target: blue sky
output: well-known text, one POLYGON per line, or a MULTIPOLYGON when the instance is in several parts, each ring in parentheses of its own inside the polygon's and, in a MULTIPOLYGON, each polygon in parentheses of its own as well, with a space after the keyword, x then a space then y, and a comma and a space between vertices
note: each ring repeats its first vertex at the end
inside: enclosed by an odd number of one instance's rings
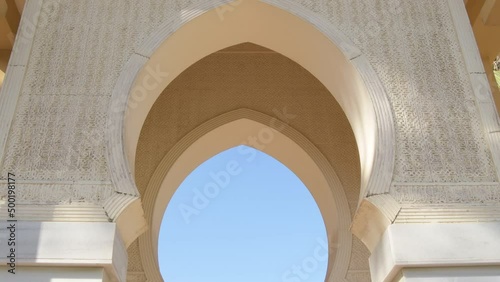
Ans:
POLYGON ((326 230, 319 210, 309 191, 295 174, 277 160, 262 152, 241 145, 223 152, 204 162, 186 178, 174 195, 167 208, 161 227, 159 241, 159 261, 161 272, 166 282, 320 282, 324 282, 327 262, 326 249, 326 230))

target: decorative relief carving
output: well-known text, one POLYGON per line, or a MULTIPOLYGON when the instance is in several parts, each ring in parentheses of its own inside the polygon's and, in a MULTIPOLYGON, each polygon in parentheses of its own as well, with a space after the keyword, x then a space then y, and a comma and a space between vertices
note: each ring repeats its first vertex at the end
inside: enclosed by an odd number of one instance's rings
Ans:
MULTIPOLYGON (((103 206, 105 200, 113 195, 114 191, 114 187, 109 184, 78 184, 56 183, 49 184, 43 183, 26 183, 21 181, 16 184, 16 199, 19 204, 33 204, 31 205, 41 204, 62 205, 91 203, 103 206)), ((6 201, 6 190, 0 190, 3 194, 0 194, 0 204, 4 201, 6 201)), ((0 186, 4 183, 0 181, 0 186)))
POLYGON ((410 183, 407 185, 403 183, 394 185, 391 190, 391 195, 399 202, 404 204, 425 203, 429 204, 456 203, 488 203, 497 205, 500 201, 500 185, 496 183, 484 184, 479 183, 476 185, 464 183, 455 185, 451 183, 440 185, 434 185, 431 183, 424 185, 412 184, 410 183))
MULTIPOLYGON (((367 56, 384 84, 393 107, 397 129, 395 180, 401 183, 392 187, 395 198, 403 203, 482 202, 499 202, 498 185, 429 186, 412 186, 410 182, 497 182, 494 167, 484 135, 453 24, 445 1, 427 0, 411 1, 383 0, 355 1, 349 0, 313 1, 296 1, 339 27, 367 56)), ((23 87, 13 122, 0 172, 14 171, 25 180, 68 181, 109 181, 104 144, 105 123, 112 89, 124 64, 148 36, 162 23, 189 11, 188 7, 207 1, 66 0, 58 2, 62 6, 48 17, 45 27, 37 31, 23 87)), ((19 202, 66 204, 78 202, 101 203, 113 194, 113 187, 108 184, 55 184, 27 184, 19 186, 19 202)), ((354 281, 367 281, 367 273, 350 273, 348 277, 354 281)), ((140 269, 130 277, 143 278, 140 269)), ((44 5, 54 4, 47 0, 44 5)))
POLYGON ((383 82, 393 107, 397 132, 396 160, 394 180, 400 182, 496 182, 497 178, 490 151, 486 142, 479 114, 475 103, 475 99, 451 15, 446 1, 425 0, 421 1, 380 0, 358 1, 341 0, 331 1, 301 1, 296 1, 314 11, 319 15, 328 19, 342 30, 362 51, 368 58, 383 82))
MULTIPOLYGON (((37 30, 24 84, 10 134, 1 172, 15 170, 26 180, 59 180, 68 181, 109 180, 104 147, 104 130, 110 95, 120 70, 137 47, 163 22, 188 11, 190 6, 207 1, 96 1, 58 1, 60 7, 48 16, 44 29, 37 30)), ((296 1, 339 27, 366 54, 385 85, 395 113, 398 137, 395 182, 492 182, 497 181, 491 156, 483 132, 450 14, 445 1, 424 0, 420 1, 358 1, 337 0, 333 1, 296 1)))
POLYGON ((15 171, 25 180, 98 181, 109 181, 108 166, 106 162, 104 136, 111 93, 122 67, 147 36, 161 23, 170 18, 177 17, 185 5, 190 5, 191 1, 137 1, 133 0, 113 1, 101 1, 62 0, 56 2, 57 9, 53 9, 54 1, 45 1, 42 10, 51 11, 45 15, 43 28, 36 31, 33 47, 27 67, 26 75, 6 148, 6 152, 0 172, 15 171))
POLYGON ((138 240, 136 240, 129 246, 127 250, 128 256, 128 276, 132 273, 141 273, 145 278, 144 270, 140 256, 140 252, 138 240))

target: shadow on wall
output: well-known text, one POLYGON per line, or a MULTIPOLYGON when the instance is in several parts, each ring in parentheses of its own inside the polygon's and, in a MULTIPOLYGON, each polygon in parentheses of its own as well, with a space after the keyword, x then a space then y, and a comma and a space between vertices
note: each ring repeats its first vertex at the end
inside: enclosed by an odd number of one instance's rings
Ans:
POLYGON ((494 70, 494 74, 497 84, 500 90, 500 56, 497 56, 496 59, 493 64, 494 70))

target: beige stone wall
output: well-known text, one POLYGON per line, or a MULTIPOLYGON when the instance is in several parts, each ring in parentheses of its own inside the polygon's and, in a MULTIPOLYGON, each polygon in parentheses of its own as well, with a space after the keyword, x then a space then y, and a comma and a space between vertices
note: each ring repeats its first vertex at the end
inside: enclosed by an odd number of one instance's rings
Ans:
MULTIPOLYGON (((0 156, 0 180, 10 171, 18 174, 20 200, 25 203, 58 204, 88 203, 100 205, 114 192, 107 161, 105 137, 106 123, 112 101, 110 97, 118 77, 128 59, 161 24, 167 21, 176 21, 193 8, 213 0, 181 1, 159 0, 44 0, 28 61, 21 65, 12 62, 10 69, 25 71, 11 126, 8 132, 5 149, 0 156)), ((367 57, 385 87, 394 113, 396 128, 396 160, 392 192, 400 203, 470 203, 497 203, 500 198, 497 170, 478 107, 451 12, 446 0, 390 1, 375 0, 365 1, 342 0, 314 1, 292 1, 314 12, 315 16, 331 23, 353 41, 367 57)), ((147 146, 139 144, 136 176, 138 188, 142 192, 157 163, 177 140, 199 124, 215 115, 245 106, 274 116, 272 109, 286 107, 298 117, 290 123, 293 127, 312 140, 336 169, 345 187, 353 212, 359 195, 359 169, 353 136, 339 107, 328 91, 299 66, 276 53, 218 53, 204 59, 175 81, 159 99, 148 120, 141 139, 147 146), (267 88, 255 87, 266 83, 267 88)), ((366 261, 353 257, 352 270, 367 270, 366 261)), ((366 281, 365 274, 351 272, 353 280, 366 281)), ((360 256, 366 259, 367 253, 356 240, 360 256)), ((2 116, 2 122, 8 122, 7 117, 2 116)), ((140 275, 141 267, 134 269, 140 275)))
MULTIPOLYGON (((91 191, 97 187, 111 189, 105 154, 104 133, 110 95, 120 70, 134 51, 160 23, 182 15, 181 11, 197 3, 190 1, 70 1, 44 1, 44 9, 47 13, 34 38, 34 43, 1 166, 2 176, 7 171, 17 171, 23 180, 36 182, 51 181, 51 187, 40 185, 32 189, 58 190, 57 185, 81 184, 91 191)), ((367 56, 383 82, 393 106, 397 128, 397 154, 394 181, 404 186, 408 183, 473 182, 498 183, 490 151, 486 143, 456 34, 446 1, 358 1, 336 0, 300 3, 339 28, 358 45, 367 56)), ((60 197, 61 201, 86 201, 83 194, 76 199, 70 196, 60 197)))
POLYGON ((422 182, 496 182, 497 178, 488 147, 485 143, 472 87, 471 87, 451 15, 446 1, 335 1, 330 5, 308 5, 313 9, 331 21, 356 43, 368 57, 385 86, 394 110, 396 120, 398 145, 394 181, 403 183, 422 182))

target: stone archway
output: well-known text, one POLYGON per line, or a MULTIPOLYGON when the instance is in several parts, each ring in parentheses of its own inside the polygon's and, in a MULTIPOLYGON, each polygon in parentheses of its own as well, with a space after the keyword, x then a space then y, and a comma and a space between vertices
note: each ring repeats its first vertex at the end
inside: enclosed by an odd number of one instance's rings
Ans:
POLYGON ((340 32, 326 22, 313 16, 312 12, 300 6, 283 1, 273 1, 273 5, 254 0, 243 2, 221 21, 215 4, 210 1, 186 11, 184 16, 171 22, 166 23, 142 45, 130 59, 119 78, 113 93, 114 105, 110 108, 108 128, 108 159, 117 192, 133 195, 138 195, 133 179, 135 152, 142 124, 154 102, 163 90, 175 77, 192 64, 205 56, 223 48, 244 42, 252 42, 276 51, 292 59, 307 69, 327 87, 340 104, 349 120, 355 135, 360 153, 362 176, 360 200, 367 195, 382 194, 389 191, 394 163, 394 128, 391 108, 382 85, 364 55, 340 32), (258 16, 258 23, 254 20, 258 16))
MULTIPOLYGON (((124 1, 119 3, 69 1, 27 1, 16 46, 1 95, 0 152, 4 176, 12 170, 19 175, 20 199, 20 227, 30 230, 20 243, 28 248, 18 257, 28 276, 39 277, 44 271, 48 278, 88 276, 125 280, 127 260, 126 250, 146 229, 141 200, 142 188, 137 177, 137 141, 151 107, 173 79, 200 59, 218 50, 244 42, 252 42, 276 51, 304 67, 328 89, 327 102, 306 108, 308 101, 298 106, 320 138, 312 138, 306 128, 292 125, 320 150, 340 177, 342 159, 331 158, 330 144, 325 120, 333 120, 325 113, 339 102, 355 134, 347 143, 359 146, 355 160, 359 164, 360 185, 344 185, 354 219, 352 230, 369 248, 362 260, 371 253, 372 280, 387 281, 400 277, 424 277, 437 272, 441 279, 478 278, 477 272, 485 272, 481 265, 495 271, 489 277, 498 278, 500 261, 496 236, 500 234, 498 221, 500 125, 463 1, 388 1, 369 2, 363 1, 329 1, 253 0, 230 2, 226 0, 160 1, 124 1), (341 26, 353 39, 362 41, 363 53, 332 25, 341 26), (364 51, 384 82, 380 82, 365 56, 364 51), (383 88, 388 90, 394 110, 393 115, 383 88), (372 31, 383 21, 382 33, 372 31), (396 169, 393 174, 395 146, 397 150, 396 169), (396 141, 393 122, 398 124, 396 141), (67 272, 66 266, 81 268, 67 272), (386 12, 394 7, 399 13, 386 12)), ((220 114, 222 110, 195 121, 195 127, 220 114)), ((260 106, 251 108, 272 116, 260 106)), ((182 123, 175 119, 168 122, 180 127, 182 123)), ((348 280, 368 281, 369 276, 348 280)), ((353 248, 362 245, 353 238, 353 248)), ((196 104, 196 98, 185 104, 196 104)))
POLYGON ((344 281, 348 269, 351 253, 351 244, 352 236, 349 231, 349 227, 351 219, 349 207, 343 186, 329 162, 315 146, 306 138, 288 125, 270 116, 247 109, 239 109, 214 118, 196 128, 178 142, 161 161, 150 180, 143 199, 146 217, 151 226, 144 236, 139 237, 142 264, 145 268, 145 273, 150 281, 161 281, 157 259, 158 235, 163 215, 172 196, 186 176, 199 165, 214 155, 232 147, 239 145, 250 136, 260 136, 263 132, 272 137, 266 143, 264 152, 274 157, 285 165, 299 177, 310 191, 318 205, 324 220, 329 242, 329 258, 327 276, 327 281, 344 281))
MULTIPOLYGON (((127 243, 132 241, 145 229, 130 230, 130 226, 121 227, 120 222, 140 213, 140 202, 136 200, 139 195, 134 179, 136 151, 140 133, 147 115, 162 91, 181 73, 200 59, 221 49, 245 42, 251 42, 280 53, 304 67, 326 87, 339 103, 348 119, 355 136, 361 164, 361 188, 358 197, 358 203, 368 195, 384 194, 389 191, 394 163, 394 128, 391 108, 381 83, 365 57, 346 37, 325 21, 314 17, 312 13, 300 6, 280 1, 270 4, 252 0, 244 2, 221 20, 216 5, 209 3, 186 10, 181 18, 164 24, 132 56, 122 72, 114 89, 109 116, 107 137, 108 147, 108 161, 113 181, 119 195, 132 195, 130 199, 120 196, 109 200, 106 205, 114 211, 112 216, 119 224, 120 229, 129 228, 121 232, 127 243)), ((363 236, 372 237, 363 233, 366 225, 379 223, 361 221, 356 231, 363 236)))

